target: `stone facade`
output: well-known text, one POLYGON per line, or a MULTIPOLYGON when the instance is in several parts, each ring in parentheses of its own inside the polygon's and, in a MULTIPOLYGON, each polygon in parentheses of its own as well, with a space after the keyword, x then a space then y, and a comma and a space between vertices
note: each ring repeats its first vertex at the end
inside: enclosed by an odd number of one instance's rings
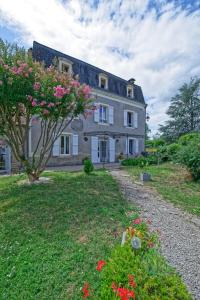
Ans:
MULTIPOLYGON (((92 96, 95 100, 96 110, 90 115, 86 119, 82 116, 73 121, 64 132, 62 137, 57 140, 54 145, 51 157, 48 163, 49 166, 70 165, 81 164, 84 158, 88 157, 95 163, 110 162, 114 162, 118 161, 118 156, 122 154, 124 158, 139 155, 144 151, 146 108, 141 87, 135 84, 135 80, 131 79, 127 81, 112 74, 81 61, 38 43, 34 41, 32 52, 33 58, 39 61, 43 61, 47 67, 51 65, 53 61, 57 61, 57 65, 61 72, 64 68, 74 75, 79 75, 79 82, 89 84, 92 88, 92 96)), ((40 129, 40 125, 33 123, 30 129, 29 144, 30 158, 38 139, 40 129)))

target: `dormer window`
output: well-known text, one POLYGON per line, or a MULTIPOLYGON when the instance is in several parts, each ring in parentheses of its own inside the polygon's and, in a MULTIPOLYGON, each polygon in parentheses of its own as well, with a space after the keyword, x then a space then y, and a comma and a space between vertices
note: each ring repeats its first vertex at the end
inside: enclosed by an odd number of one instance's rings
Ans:
POLYGON ((108 77, 107 76, 103 74, 99 74, 99 87, 103 89, 108 89, 108 77))
POLYGON ((129 85, 127 87, 127 97, 132 98, 133 98, 133 86, 129 85))
POLYGON ((65 73, 72 74, 72 62, 67 59, 63 58, 59 58, 59 71, 63 73, 65 73))

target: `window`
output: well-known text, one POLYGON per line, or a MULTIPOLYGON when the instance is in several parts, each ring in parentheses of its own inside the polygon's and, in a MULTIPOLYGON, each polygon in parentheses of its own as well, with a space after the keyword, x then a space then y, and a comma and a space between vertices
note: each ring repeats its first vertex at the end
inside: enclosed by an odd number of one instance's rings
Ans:
POLYGON ((107 123, 108 121, 108 107, 106 106, 100 105, 99 110, 99 122, 102 123, 107 123))
POLYGON ((62 65, 61 69, 62 67, 62 72, 65 73, 69 73, 70 71, 70 66, 68 64, 62 63, 61 67, 62 65))
POLYGON ((102 74, 100 74, 99 77, 99 87, 103 89, 108 89, 108 79, 106 75, 102 74))
POLYGON ((63 155, 69 155, 70 153, 70 136, 68 135, 61 135, 60 150, 60 154, 63 155))
POLYGON ((127 86, 127 97, 132 98, 133 98, 133 86, 127 86))
POLYGON ((58 66, 60 72, 72 74, 72 62, 67 59, 62 57, 63 58, 58 58, 59 65, 58 66))
POLYGON ((129 127, 133 127, 133 112, 127 112, 127 126, 129 127))
POLYGON ((128 147, 128 151, 130 155, 133 155, 134 153, 134 140, 133 139, 129 139, 128 147))

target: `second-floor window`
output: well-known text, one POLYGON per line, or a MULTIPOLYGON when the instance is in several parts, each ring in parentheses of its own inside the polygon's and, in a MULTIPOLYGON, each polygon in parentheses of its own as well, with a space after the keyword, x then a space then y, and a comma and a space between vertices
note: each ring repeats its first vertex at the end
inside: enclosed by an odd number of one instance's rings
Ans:
POLYGON ((106 106, 100 105, 99 110, 99 122, 102 123, 108 123, 108 107, 106 106))
POLYGON ((133 112, 129 112, 128 110, 127 115, 127 126, 129 127, 133 127, 134 123, 133 117, 134 119, 133 114, 133 112))
POLYGON ((133 86, 129 85, 131 86, 127 86, 127 97, 132 98, 133 98, 133 86))

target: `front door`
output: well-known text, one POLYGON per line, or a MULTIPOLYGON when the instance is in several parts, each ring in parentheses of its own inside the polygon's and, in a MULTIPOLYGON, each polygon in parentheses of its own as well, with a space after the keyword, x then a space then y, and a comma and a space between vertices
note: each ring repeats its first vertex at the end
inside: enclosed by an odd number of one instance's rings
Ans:
POLYGON ((100 162, 108 162, 108 141, 106 140, 100 140, 99 143, 99 150, 100 158, 100 162))

